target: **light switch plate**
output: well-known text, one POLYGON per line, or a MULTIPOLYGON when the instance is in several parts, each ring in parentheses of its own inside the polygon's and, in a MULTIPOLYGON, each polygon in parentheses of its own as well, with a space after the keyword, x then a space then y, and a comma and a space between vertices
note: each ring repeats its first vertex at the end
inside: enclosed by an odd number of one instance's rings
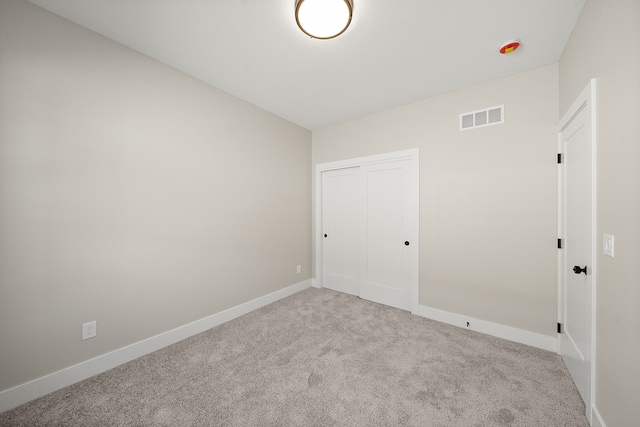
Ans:
POLYGON ((603 237, 603 253, 611 257, 614 257, 614 235, 604 234, 603 237))

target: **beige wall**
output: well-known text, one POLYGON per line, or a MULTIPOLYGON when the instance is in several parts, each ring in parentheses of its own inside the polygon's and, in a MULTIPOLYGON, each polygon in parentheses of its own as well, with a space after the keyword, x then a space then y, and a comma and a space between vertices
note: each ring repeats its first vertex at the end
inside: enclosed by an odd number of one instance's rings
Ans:
POLYGON ((455 92, 325 129, 313 132, 313 164, 418 147, 420 151, 420 304, 435 308, 555 337, 557 318, 557 180, 558 66, 554 64, 539 69, 455 92), (458 128, 458 114, 501 104, 505 104, 505 124, 461 132, 458 128))
POLYGON ((597 78, 597 181, 598 203, 597 214, 598 248, 602 248, 602 233, 615 234, 615 258, 605 256, 598 250, 596 354, 596 407, 608 427, 638 426, 640 401, 640 236, 640 3, 636 0, 588 0, 560 61, 560 99, 561 113, 565 112, 591 78, 597 78))
POLYGON ((185 324, 309 278, 310 274, 311 133, 310 132, 21 0, 1 0, 0 15, 0 391, 185 324), (97 338, 80 341, 81 323, 97 319, 97 338), (295 274, 299 263, 304 273, 295 274))

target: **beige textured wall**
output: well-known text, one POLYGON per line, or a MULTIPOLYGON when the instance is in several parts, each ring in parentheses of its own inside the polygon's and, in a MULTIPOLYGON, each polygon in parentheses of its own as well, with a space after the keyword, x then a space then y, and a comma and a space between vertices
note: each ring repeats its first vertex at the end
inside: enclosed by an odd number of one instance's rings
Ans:
POLYGON ((0 11, 0 391, 185 324, 310 278, 311 133, 310 132, 21 0, 1 0, 0 11), (97 338, 81 342, 81 323, 97 319, 97 338), (302 265, 303 274, 296 274, 297 264, 302 265))
POLYGON ((313 164, 418 147, 420 151, 420 304, 555 337, 557 318, 557 177, 558 65, 553 64, 535 70, 462 90, 325 129, 313 132, 313 164), (462 132, 458 131, 458 114, 501 104, 505 105, 505 124, 462 132))
POLYGON ((615 258, 604 256, 599 250, 597 282, 596 381, 596 406, 607 426, 614 427, 637 426, 639 421, 638 412, 640 405, 640 276, 640 3, 636 0, 588 0, 560 61, 560 110, 563 114, 591 78, 597 78, 597 180, 598 202, 597 214, 598 248, 602 248, 602 233, 615 234, 615 258))

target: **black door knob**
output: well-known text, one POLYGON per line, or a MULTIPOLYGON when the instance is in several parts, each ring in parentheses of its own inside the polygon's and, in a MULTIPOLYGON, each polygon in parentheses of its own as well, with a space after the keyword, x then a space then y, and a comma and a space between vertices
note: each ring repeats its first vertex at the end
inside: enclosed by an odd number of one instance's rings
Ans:
POLYGON ((587 274, 587 266, 586 266, 582 268, 579 266, 575 266, 574 265, 573 270, 575 274, 579 274, 584 273, 586 276, 587 274))
POLYGON ((404 243, 407 247, 408 245, 409 247, 410 243, 409 241, 405 241, 404 243))
POLYGON ((325 239, 327 236, 327 234, 324 234, 325 239))

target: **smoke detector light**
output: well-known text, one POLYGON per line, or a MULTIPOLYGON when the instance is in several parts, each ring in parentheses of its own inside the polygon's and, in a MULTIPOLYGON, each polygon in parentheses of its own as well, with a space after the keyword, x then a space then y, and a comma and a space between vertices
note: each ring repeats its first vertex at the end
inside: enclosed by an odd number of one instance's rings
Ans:
POLYGON ((520 41, 518 40, 513 40, 506 43, 499 49, 499 53, 502 54, 508 54, 513 52, 519 48, 520 46, 520 41))

